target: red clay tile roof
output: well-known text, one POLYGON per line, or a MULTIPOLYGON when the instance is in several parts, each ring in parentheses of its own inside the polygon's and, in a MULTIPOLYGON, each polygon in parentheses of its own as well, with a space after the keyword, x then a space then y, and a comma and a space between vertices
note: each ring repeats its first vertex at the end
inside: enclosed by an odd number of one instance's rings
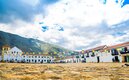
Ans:
POLYGON ((124 47, 125 47, 129 46, 129 42, 124 42, 126 43, 115 44, 117 45, 108 46, 108 48, 106 48, 107 50, 115 48, 124 47))
POLYGON ((89 52, 93 50, 96 51, 98 50, 102 52, 106 50, 109 50, 114 48, 125 47, 129 46, 129 42, 124 42, 126 43, 115 44, 117 45, 107 46, 105 45, 96 47, 91 49, 85 50, 85 52, 89 52))
POLYGON ((101 45, 103 46, 100 46, 90 49, 84 51, 87 52, 94 50, 95 51, 99 50, 103 50, 103 49, 108 47, 105 45, 101 45))
POLYGON ((114 48, 116 49, 117 48, 121 47, 125 47, 129 46, 129 42, 125 42, 125 43, 116 44, 116 45, 109 46, 106 48, 100 51, 102 52, 106 50, 110 50, 114 48))

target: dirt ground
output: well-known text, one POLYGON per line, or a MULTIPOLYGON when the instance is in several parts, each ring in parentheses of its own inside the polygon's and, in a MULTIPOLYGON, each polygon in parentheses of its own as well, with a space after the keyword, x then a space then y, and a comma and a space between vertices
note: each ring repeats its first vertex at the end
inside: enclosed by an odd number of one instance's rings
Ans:
POLYGON ((129 80, 129 67, 123 66, 122 65, 126 64, 124 63, 78 63, 56 64, 32 64, 14 63, 0 63, 0 80, 129 80))

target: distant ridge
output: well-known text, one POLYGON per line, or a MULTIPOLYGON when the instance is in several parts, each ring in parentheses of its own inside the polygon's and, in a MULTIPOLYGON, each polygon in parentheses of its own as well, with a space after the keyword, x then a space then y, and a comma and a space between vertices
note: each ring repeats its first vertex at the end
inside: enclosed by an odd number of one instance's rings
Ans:
POLYGON ((19 48, 24 52, 32 52, 39 53, 37 52, 46 53, 52 53, 57 52, 55 53, 64 52, 68 52, 72 51, 59 46, 47 43, 36 39, 30 38, 25 38, 18 35, 13 34, 1 31, 0 32, 0 51, 1 53, 1 49, 3 45, 9 45, 11 47, 17 46, 19 48))

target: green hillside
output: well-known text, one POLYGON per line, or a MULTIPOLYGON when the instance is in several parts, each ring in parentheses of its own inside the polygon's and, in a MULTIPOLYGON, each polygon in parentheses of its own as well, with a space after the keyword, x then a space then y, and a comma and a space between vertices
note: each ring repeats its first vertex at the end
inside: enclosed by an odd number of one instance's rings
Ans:
POLYGON ((22 50, 24 52, 32 52, 39 53, 37 52, 46 53, 50 53, 48 54, 52 53, 57 52, 55 53, 70 52, 72 51, 59 46, 47 43, 36 39, 29 38, 25 38, 14 34, 8 33, 1 31, 0 32, 0 51, 1 53, 1 49, 3 45, 8 45, 12 47, 16 46, 22 50))

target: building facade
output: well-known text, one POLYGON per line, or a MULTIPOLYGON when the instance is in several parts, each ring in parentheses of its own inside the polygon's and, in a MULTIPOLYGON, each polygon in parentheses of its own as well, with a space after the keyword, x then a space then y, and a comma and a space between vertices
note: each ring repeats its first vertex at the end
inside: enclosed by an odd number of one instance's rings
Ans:
POLYGON ((83 56, 84 55, 87 63, 88 62, 129 62, 129 42, 124 42, 126 43, 123 43, 111 46, 105 46, 107 45, 101 46, 87 50, 84 50, 83 56))
POLYGON ((84 54, 83 54, 86 61, 87 62, 113 62, 112 59, 113 57, 110 52, 106 51, 103 50, 108 47, 105 45, 102 46, 99 46, 95 48, 87 50, 84 51, 84 54))
MULTIPOLYGON (((104 62, 129 62, 129 42, 125 42, 127 43, 116 44, 118 45, 109 46, 103 45, 104 46, 99 46, 95 48, 90 49, 81 51, 77 54, 66 56, 65 57, 62 56, 63 54, 59 56, 60 57, 58 58, 63 60, 58 60, 57 62, 73 63, 88 62, 97 62, 95 63, 104 62), (63 59, 61 58, 63 57, 63 59)), ((0 60, 7 62, 16 62, 33 63, 51 63, 55 62, 55 58, 53 58, 53 57, 46 54, 37 53, 39 54, 31 53, 23 53, 19 48, 15 47, 11 48, 7 45, 6 45, 2 47, 2 54, 0 58, 0 60)))
POLYGON ((3 46, 2 47, 2 52, 1 57, 3 62, 4 60, 4 56, 7 52, 8 54, 9 49, 10 51, 10 46, 6 45, 5 45, 3 46))
POLYGON ((21 62, 22 58, 22 51, 16 47, 15 47, 11 48, 11 49, 6 52, 8 53, 4 53, 4 57, 3 61, 10 62, 21 62))
POLYGON ((79 54, 78 55, 68 56, 64 59, 63 60, 59 60, 59 62, 70 63, 79 63, 83 62, 84 58, 83 59, 83 55, 79 54))
POLYGON ((6 47, 3 47, 2 52, 2 57, 3 55, 2 59, 3 61, 8 62, 16 62, 31 63, 52 63, 54 60, 55 59, 50 56, 45 54, 41 54, 29 53, 23 53, 22 50, 18 49, 20 48, 14 47, 10 49, 8 45, 8 47, 7 49, 7 45, 6 47))
POLYGON ((54 58, 53 58, 50 56, 45 55, 41 54, 36 54, 38 55, 34 54, 24 54, 22 57, 22 62, 29 63, 50 63, 54 62, 54 58))

